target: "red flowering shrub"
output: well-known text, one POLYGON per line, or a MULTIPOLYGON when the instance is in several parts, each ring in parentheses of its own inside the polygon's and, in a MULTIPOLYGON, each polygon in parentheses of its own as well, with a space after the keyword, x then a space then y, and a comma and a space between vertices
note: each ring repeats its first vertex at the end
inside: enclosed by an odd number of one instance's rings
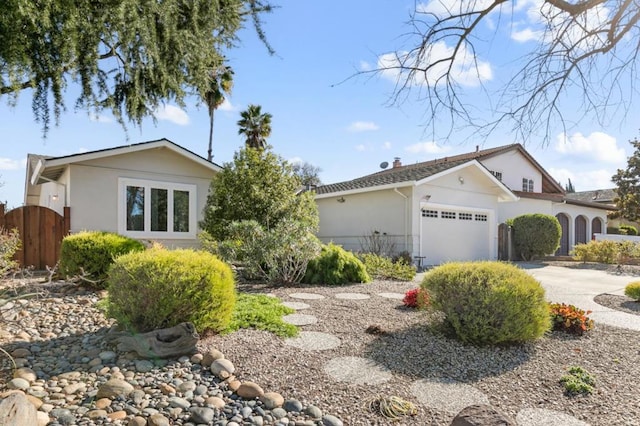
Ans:
POLYGON ((406 292, 403 299, 403 303, 406 307, 415 308, 423 308, 429 305, 429 294, 424 290, 419 288, 415 288, 406 292))
POLYGON ((585 311, 573 305, 567 305, 563 303, 550 303, 550 308, 554 330, 564 331, 572 334, 581 335, 586 331, 591 330, 594 325, 594 321, 587 316, 592 311, 585 311))

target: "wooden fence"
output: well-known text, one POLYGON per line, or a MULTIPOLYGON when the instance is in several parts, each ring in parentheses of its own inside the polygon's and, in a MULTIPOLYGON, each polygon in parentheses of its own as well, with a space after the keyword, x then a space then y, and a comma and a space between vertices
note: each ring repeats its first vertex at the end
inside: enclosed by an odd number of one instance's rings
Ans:
POLYGON ((20 248, 14 257, 19 263, 21 267, 33 266, 36 270, 45 270, 47 266, 54 267, 59 259, 62 239, 70 232, 70 207, 64 207, 64 217, 50 209, 40 206, 25 206, 11 210, 5 213, 5 206, 0 203, 0 227, 6 230, 17 229, 22 243, 20 248))

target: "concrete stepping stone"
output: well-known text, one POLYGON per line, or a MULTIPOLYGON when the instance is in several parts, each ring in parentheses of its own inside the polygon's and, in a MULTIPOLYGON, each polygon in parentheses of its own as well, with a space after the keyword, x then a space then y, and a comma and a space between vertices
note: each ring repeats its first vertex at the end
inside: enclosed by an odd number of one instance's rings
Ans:
POLYGON ((434 380, 424 379, 413 382, 410 389, 415 398, 422 404, 428 407, 448 412, 454 416, 463 409, 468 406, 476 404, 490 405, 488 396, 479 390, 472 386, 451 380, 434 380))
POLYGON ((303 331, 295 338, 285 339, 285 345, 296 347, 300 349, 312 351, 313 350, 326 350, 333 349, 339 346, 341 342, 339 338, 331 334, 319 332, 303 331))
POLYGON ((340 357, 332 359, 325 364, 324 369, 325 373, 334 379, 338 381, 359 384, 366 384, 373 385, 385 383, 392 378, 391 372, 386 368, 369 359, 358 357, 340 357))
POLYGON ((293 293, 288 296, 296 299, 315 300, 323 299, 326 298, 322 295, 314 293, 293 293))
POLYGON ((382 297, 392 299, 401 300, 403 299, 405 295, 403 293, 389 292, 387 293, 379 293, 378 295, 382 297))
POLYGON ((533 408, 528 408, 519 411, 516 417, 516 421, 518 425, 527 426, 544 426, 551 425, 574 426, 588 426, 590 425, 568 414, 553 410, 533 408))
POLYGON ((338 293, 334 295, 337 299, 356 300, 363 300, 368 299, 371 297, 369 295, 361 293, 338 293))
POLYGON ((318 319, 314 315, 298 314, 289 314, 291 315, 286 315, 282 317, 283 321, 290 324, 294 325, 299 326, 309 325, 317 323, 318 319))
POLYGON ((282 303, 283 305, 292 309, 299 310, 309 309, 311 306, 308 304, 302 302, 288 301, 289 302, 284 302, 282 303))

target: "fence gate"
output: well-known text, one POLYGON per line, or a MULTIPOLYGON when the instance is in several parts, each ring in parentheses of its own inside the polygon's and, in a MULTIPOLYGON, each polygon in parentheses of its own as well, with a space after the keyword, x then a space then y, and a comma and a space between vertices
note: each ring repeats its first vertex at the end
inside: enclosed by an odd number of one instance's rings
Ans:
POLYGON ((504 261, 511 260, 509 250, 510 243, 509 232, 509 227, 506 223, 501 223, 498 227, 498 259, 504 261))
POLYGON ((32 266, 37 270, 45 270, 47 266, 55 266, 59 259, 62 239, 70 232, 70 207, 64 207, 64 217, 50 209, 40 206, 25 206, 11 210, 5 214, 5 206, 0 203, 0 226, 6 230, 18 229, 22 243, 20 248, 14 257, 19 263, 21 267, 32 266))

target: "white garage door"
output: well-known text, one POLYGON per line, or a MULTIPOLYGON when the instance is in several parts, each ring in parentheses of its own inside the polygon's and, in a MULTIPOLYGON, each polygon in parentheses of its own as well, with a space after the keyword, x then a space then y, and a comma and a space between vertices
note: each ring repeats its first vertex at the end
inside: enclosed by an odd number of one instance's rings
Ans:
POLYGON ((422 240, 421 250, 424 257, 423 264, 428 265, 435 265, 449 261, 463 261, 492 259, 489 216, 488 212, 468 211, 463 210, 426 208, 422 210, 422 240))

